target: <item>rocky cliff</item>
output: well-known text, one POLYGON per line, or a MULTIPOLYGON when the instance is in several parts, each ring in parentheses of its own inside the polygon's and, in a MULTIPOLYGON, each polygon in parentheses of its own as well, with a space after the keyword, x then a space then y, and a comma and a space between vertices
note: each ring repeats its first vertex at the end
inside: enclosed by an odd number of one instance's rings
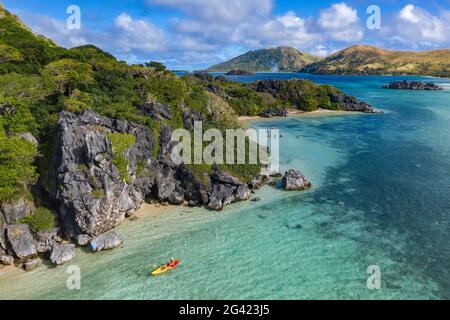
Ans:
MULTIPOLYGON (((167 132, 167 137, 160 139, 159 156, 154 158, 155 140, 149 128, 126 121, 114 120, 99 116, 88 110, 79 116, 66 112, 61 113, 57 130, 58 134, 53 166, 55 170, 53 187, 50 193, 59 205, 59 219, 65 235, 72 238, 82 234, 97 236, 115 227, 142 205, 144 201, 154 200, 179 205, 187 202, 193 205, 205 205, 216 210, 221 210, 226 205, 235 201, 249 199, 251 190, 245 184, 215 166, 211 174, 201 181, 183 165, 177 166, 169 158, 173 145, 171 141, 171 128, 161 121, 162 132, 167 132), (117 145, 128 138, 134 142, 122 149, 117 145), (119 163, 121 158, 126 163, 119 163)), ((155 104, 148 106, 147 112, 157 118, 169 116, 168 108, 155 104)), ((186 113, 184 119, 191 119, 192 115, 186 113)))

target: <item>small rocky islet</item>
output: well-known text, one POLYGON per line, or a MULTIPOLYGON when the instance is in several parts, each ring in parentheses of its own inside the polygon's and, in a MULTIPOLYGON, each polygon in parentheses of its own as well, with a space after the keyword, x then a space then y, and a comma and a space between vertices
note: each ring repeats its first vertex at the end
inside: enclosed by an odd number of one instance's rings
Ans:
POLYGON ((416 90, 435 91, 439 91, 444 89, 438 85, 435 84, 430 82, 416 81, 410 81, 404 80, 402 81, 398 81, 392 82, 389 84, 383 86, 383 88, 387 89, 406 90, 416 90))

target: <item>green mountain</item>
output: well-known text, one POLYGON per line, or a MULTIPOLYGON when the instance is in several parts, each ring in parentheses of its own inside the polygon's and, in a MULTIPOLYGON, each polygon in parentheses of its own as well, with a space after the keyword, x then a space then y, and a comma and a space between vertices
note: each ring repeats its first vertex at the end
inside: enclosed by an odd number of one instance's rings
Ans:
POLYGON ((279 48, 263 49, 249 52, 223 63, 215 65, 208 69, 208 71, 224 72, 228 72, 232 70, 242 70, 254 72, 269 72, 273 71, 290 72, 294 72, 308 64, 319 61, 321 58, 305 53, 301 52, 293 48, 287 47, 277 47, 279 48))
POLYGON ((388 75, 425 75, 443 77, 450 77, 450 49, 415 52, 416 51, 405 51, 387 50, 365 45, 356 45, 338 52, 330 56, 325 59, 308 65, 300 69, 300 72, 322 74, 367 74, 378 75, 383 74, 388 75))

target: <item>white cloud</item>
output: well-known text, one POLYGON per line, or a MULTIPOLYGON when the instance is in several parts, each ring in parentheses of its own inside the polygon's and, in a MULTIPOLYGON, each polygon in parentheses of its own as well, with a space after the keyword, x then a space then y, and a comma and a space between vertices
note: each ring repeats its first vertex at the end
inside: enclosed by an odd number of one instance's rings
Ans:
POLYGON ((450 23, 448 19, 448 12, 442 12, 441 16, 434 16, 429 12, 414 5, 408 4, 399 12, 396 31, 404 38, 412 41, 432 44, 437 42, 438 43, 449 42, 450 23))
POLYGON ((307 21, 297 16, 293 11, 290 11, 285 14, 268 20, 263 20, 256 23, 249 23, 243 24, 235 30, 232 40, 237 43, 243 43, 253 47, 258 47, 277 46, 281 45, 288 46, 292 46, 303 50, 310 47, 320 36, 316 33, 311 32, 308 30, 309 24, 307 21))
POLYGON ((115 30, 113 35, 110 35, 114 37, 117 50, 124 52, 135 50, 146 52, 161 51, 168 49, 169 45, 162 30, 158 28, 150 22, 141 19, 135 20, 129 15, 127 13, 123 13, 115 19, 115 30))
POLYGON ((147 0, 147 3, 176 9, 183 12, 189 16, 189 17, 199 19, 204 22, 214 23, 229 24, 244 22, 251 17, 260 16, 268 16, 272 12, 273 6, 273 0, 147 0))
POLYGON ((333 40, 347 42, 354 42, 362 40, 364 34, 362 26, 360 25, 357 10, 349 6, 345 3, 337 3, 339 4, 334 4, 329 8, 321 10, 318 22, 319 27, 333 40))

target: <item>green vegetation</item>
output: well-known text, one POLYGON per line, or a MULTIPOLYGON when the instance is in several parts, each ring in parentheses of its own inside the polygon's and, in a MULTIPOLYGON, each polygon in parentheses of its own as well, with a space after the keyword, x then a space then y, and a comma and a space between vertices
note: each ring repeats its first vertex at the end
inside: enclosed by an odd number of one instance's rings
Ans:
POLYGON ((450 77, 450 49, 415 52, 409 51, 404 51, 386 50, 364 45, 358 45, 343 50, 332 55, 324 60, 313 63, 302 68, 301 72, 324 74, 344 74, 399 75, 425 75, 441 77, 450 77))
MULTIPOLYGON (((40 178, 43 186, 49 190, 59 186, 51 186, 51 160, 55 150, 55 135, 59 114, 63 110, 78 114, 88 109, 113 119, 126 120, 146 126, 152 130, 155 145, 152 156, 158 157, 162 124, 170 125, 173 129, 183 127, 183 112, 189 108, 204 117, 203 129, 216 128, 222 130, 239 127, 237 115, 257 115, 268 108, 293 107, 304 110, 313 110, 319 107, 334 109, 326 95, 336 89, 307 82, 291 82, 281 89, 279 94, 257 91, 253 86, 227 81, 223 76, 216 79, 210 74, 198 74, 179 77, 159 62, 150 62, 144 65, 129 65, 94 46, 88 45, 70 49, 61 48, 48 39, 34 34, 15 16, 0 7, 0 202, 31 195, 29 189, 40 178), (151 102, 163 103, 171 108, 172 119, 157 120, 143 114, 138 107, 151 102), (30 132, 39 142, 38 148, 21 137, 30 132)), ((281 71, 289 71, 317 58, 306 55, 288 48, 279 48, 264 52, 256 63, 264 62, 269 70, 277 63, 281 71)), ((135 136, 115 133, 108 136, 113 145, 113 161, 125 182, 129 179, 126 151, 135 144, 135 136)), ((253 174, 259 173, 259 165, 223 166, 223 169, 245 181, 253 174)), ((189 167, 201 181, 212 168, 206 165, 189 167)), ((141 162, 137 169, 139 175, 145 171, 145 166, 141 162)), ((102 197, 100 190, 93 190, 93 196, 102 197)), ((85 166, 79 165, 80 171, 88 171, 85 166)), ((241 66, 235 68, 248 69, 241 66)))
POLYGON ((119 172, 122 179, 128 182, 129 177, 128 174, 128 160, 126 152, 135 144, 135 138, 133 135, 122 133, 112 133, 107 136, 112 143, 113 153, 114 153, 113 158, 113 163, 117 168, 119 172))
POLYGON ((306 53, 301 52, 293 48, 287 47, 280 47, 276 48, 266 49, 252 51, 228 61, 211 67, 208 71, 228 72, 232 70, 239 70, 237 69, 253 72, 270 72, 274 71, 287 72, 295 72, 304 66, 320 60, 320 58, 306 53))
POLYGON ((34 213, 27 216, 21 221, 20 220, 19 224, 25 224, 29 225, 31 230, 34 232, 38 232, 47 231, 55 227, 55 213, 48 209, 41 207, 36 209, 34 213))
POLYGON ((105 195, 105 193, 103 189, 94 189, 92 192, 92 194, 95 198, 100 199, 102 199, 105 195))

